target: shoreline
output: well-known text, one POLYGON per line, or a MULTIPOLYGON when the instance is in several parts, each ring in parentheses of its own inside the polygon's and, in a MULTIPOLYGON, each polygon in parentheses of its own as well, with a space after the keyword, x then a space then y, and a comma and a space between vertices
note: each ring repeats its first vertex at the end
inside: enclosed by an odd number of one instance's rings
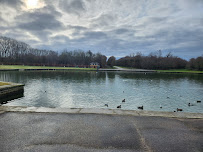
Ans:
POLYGON ((203 74, 202 72, 175 72, 161 71, 151 70, 139 69, 135 70, 129 69, 98 69, 100 70, 92 69, 86 69, 88 68, 81 69, 83 68, 75 69, 64 69, 66 68, 62 69, 48 69, 44 68, 46 69, 0 69, 0 72, 17 71, 21 72, 24 71, 87 71, 104 72, 125 72, 142 73, 156 73, 173 74, 203 74))
POLYGON ((144 116, 159 117, 176 118, 195 119, 203 119, 203 113, 194 113, 176 112, 168 112, 150 111, 145 111, 131 110, 113 109, 105 109, 99 108, 101 109, 89 108, 56 108, 38 107, 33 107, 15 106, 0 106, 0 113, 9 112, 16 112, 35 113, 58 113, 77 114, 93 114, 110 115, 114 115, 133 116, 144 116))
POLYGON ((125 68, 119 69, 102 69, 102 68, 97 70, 97 69, 80 68, 67 68, 69 67, 65 68, 61 67, 59 68, 22 68, 6 69, 1 69, 0 67, 0 72, 15 71, 20 71, 18 72, 27 71, 87 71, 104 72, 125 72, 142 73, 156 73, 173 74, 203 74, 203 72, 202 71, 198 72, 199 71, 192 72, 194 71, 189 72, 179 71, 181 72, 177 71, 165 71, 155 70, 139 69, 123 69, 125 68))

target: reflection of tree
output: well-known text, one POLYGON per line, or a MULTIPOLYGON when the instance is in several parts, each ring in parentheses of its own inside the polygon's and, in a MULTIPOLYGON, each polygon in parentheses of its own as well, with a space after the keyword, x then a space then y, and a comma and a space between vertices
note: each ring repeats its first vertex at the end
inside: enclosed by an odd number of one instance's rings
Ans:
POLYGON ((129 79, 146 80, 154 80, 158 81, 162 80, 167 82, 174 81, 178 81, 182 79, 193 81, 195 81, 197 83, 202 83, 203 85, 203 78, 201 74, 188 74, 190 73, 182 74, 184 73, 179 74, 175 74, 169 73, 171 74, 163 73, 146 73, 148 74, 142 73, 130 73, 118 72, 120 73, 116 73, 122 78, 125 79, 129 79))
POLYGON ((196 81, 194 82, 203 84, 203 78, 201 74, 176 74, 156 73, 146 73, 148 74, 142 73, 134 73, 114 72, 99 72, 91 71, 93 72, 79 71, 78 72, 72 71, 27 71, 21 72, 15 71, 11 71, 9 72, 0 72, 0 81, 6 81, 20 83, 26 84, 34 80, 41 79, 46 80, 50 79, 52 81, 58 80, 61 81, 73 81, 76 83, 81 83, 85 82, 90 83, 94 81, 97 81, 98 83, 102 83, 105 81, 106 77, 110 80, 114 80, 116 76, 118 76, 123 79, 148 80, 152 80, 169 82, 183 80, 196 81))
POLYGON ((105 72, 107 73, 107 77, 110 79, 115 79, 116 73, 114 72, 105 72))
POLYGON ((21 83, 25 84, 31 82, 29 81, 41 79, 45 80, 47 79, 55 81, 55 80, 70 81, 70 82, 73 81, 74 83, 78 83, 89 82, 93 81, 96 79, 98 82, 103 81, 104 81, 106 77, 104 72, 99 72, 91 71, 93 72, 79 71, 39 71, 28 71, 20 72, 13 71, 9 72, 0 72, 0 81, 8 81, 12 82, 21 83))

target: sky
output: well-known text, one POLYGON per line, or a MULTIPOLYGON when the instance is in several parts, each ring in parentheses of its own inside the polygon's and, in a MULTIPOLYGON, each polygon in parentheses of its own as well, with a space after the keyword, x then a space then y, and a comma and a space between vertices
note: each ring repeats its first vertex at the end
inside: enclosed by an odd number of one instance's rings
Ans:
POLYGON ((158 50, 162 50, 162 54, 164 55, 170 52, 174 55, 187 59, 203 55, 203 0, 0 0, 0 36, 7 36, 26 43, 34 48, 45 49, 50 49, 56 51, 62 51, 66 49, 69 51, 79 49, 85 51, 91 50, 93 53, 99 52, 107 56, 114 56, 118 58, 138 52, 147 55, 158 50))

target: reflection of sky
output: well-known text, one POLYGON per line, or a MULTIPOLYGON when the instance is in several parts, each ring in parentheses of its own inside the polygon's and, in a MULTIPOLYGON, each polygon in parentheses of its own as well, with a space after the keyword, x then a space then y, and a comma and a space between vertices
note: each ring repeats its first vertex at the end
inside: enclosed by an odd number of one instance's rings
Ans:
POLYGON ((118 105, 122 104, 122 109, 137 110, 137 106, 143 105, 145 110, 158 111, 173 111, 177 108, 183 108, 187 112, 203 112, 203 104, 196 103, 197 100, 203 100, 203 77, 197 75, 194 77, 190 76, 170 75, 170 78, 167 78, 167 75, 161 75, 151 74, 147 75, 143 74, 135 74, 130 73, 126 74, 122 73, 109 73, 101 72, 97 73, 93 72, 81 72, 75 73, 71 72, 61 73, 60 72, 52 73, 47 72, 41 73, 39 72, 36 76, 32 73, 18 73, 20 72, 13 73, 7 72, 1 73, 0 71, 0 80, 2 81, 10 79, 11 81, 25 84, 25 88, 24 97, 16 100, 10 101, 8 105, 30 106, 43 107, 85 108, 106 108, 103 104, 108 103, 110 109, 115 109, 118 105), (195 104, 197 106, 188 107, 188 102, 195 104), (127 99, 125 103, 122 103, 123 98, 127 99), (164 108, 160 109, 160 104, 164 108))

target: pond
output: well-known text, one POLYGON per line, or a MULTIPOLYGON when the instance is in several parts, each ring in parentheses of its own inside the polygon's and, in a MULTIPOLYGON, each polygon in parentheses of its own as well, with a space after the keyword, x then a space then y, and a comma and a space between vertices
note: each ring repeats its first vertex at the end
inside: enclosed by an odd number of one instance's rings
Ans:
POLYGON ((0 81, 6 81, 25 84, 23 97, 10 101, 5 105, 12 106, 24 106, 47 107, 77 108, 103 108, 116 109, 120 104, 122 109, 129 110, 138 110, 137 107, 144 105, 144 110, 151 111, 173 111, 180 107, 184 112, 203 113, 203 75, 199 74, 172 74, 150 73, 105 72, 94 72, 60 71, 10 71, 8 72, 0 72, 0 81), (188 103, 191 103, 195 106, 188 106, 188 103), (123 99, 125 99, 126 103, 122 103, 123 99), (201 103, 197 103, 197 100, 201 100, 201 103), (108 107, 103 106, 108 103, 108 107))

